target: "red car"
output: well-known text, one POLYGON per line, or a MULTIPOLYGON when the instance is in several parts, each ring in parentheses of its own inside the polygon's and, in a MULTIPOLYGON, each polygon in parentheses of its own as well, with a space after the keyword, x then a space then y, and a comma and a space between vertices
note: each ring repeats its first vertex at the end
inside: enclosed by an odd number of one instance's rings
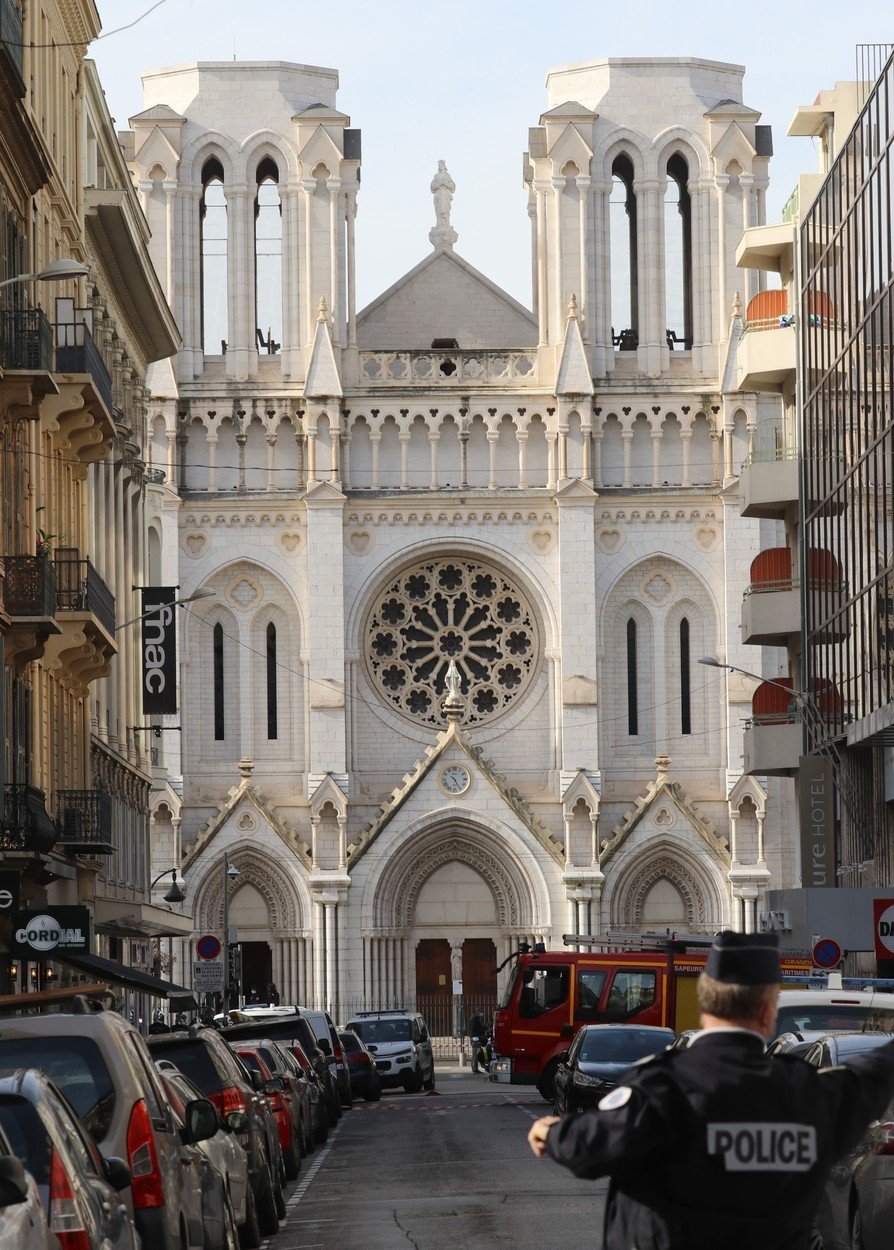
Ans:
POLYGON ((293 1120, 292 1106, 282 1078, 275 1075, 255 1048, 239 1046, 233 1048, 236 1054, 250 1070, 258 1072, 264 1082, 263 1089, 277 1123, 286 1179, 293 1180, 298 1176, 302 1157, 300 1133, 293 1120))

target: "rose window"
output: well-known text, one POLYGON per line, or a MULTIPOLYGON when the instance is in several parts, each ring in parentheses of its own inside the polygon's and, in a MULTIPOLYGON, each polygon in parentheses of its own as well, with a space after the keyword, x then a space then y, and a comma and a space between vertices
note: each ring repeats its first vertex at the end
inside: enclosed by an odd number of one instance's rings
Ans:
POLYGON ((462 692, 467 701, 464 723, 476 724, 504 710, 527 689, 536 668, 539 647, 535 616, 519 588, 501 572, 469 559, 436 559, 406 571, 379 592, 366 625, 366 661, 373 684, 386 701, 408 716, 442 727, 444 720, 441 709, 449 663, 454 660, 460 675, 462 692))

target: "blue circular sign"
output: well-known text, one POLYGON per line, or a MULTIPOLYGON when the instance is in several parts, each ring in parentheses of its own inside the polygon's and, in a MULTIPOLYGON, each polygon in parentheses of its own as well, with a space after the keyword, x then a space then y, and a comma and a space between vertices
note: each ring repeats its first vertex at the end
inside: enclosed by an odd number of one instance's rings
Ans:
POLYGON ((220 941, 216 935, 208 934, 199 938, 196 943, 196 954, 201 958, 207 960, 214 960, 220 955, 222 947, 220 941))
POLYGON ((814 965, 819 968, 828 969, 837 967, 842 959, 842 949, 838 943, 832 939, 822 938, 814 945, 812 953, 814 965))

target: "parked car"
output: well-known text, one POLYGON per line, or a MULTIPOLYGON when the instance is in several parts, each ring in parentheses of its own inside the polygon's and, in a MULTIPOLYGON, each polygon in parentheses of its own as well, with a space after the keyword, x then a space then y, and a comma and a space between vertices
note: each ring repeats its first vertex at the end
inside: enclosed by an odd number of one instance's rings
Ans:
POLYGON ((810 1031, 792 1031, 780 1034, 768 1044, 766 1054, 771 1055, 787 1054, 803 1058, 815 1042, 825 1036, 824 1032, 810 1031))
POLYGON ((130 1171, 122 1159, 104 1160, 67 1101, 53 1084, 35 1068, 0 1077, 0 1124, 13 1149, 35 1181, 53 1233, 60 1234, 64 1221, 65 1239, 72 1250, 77 1239, 85 1248, 102 1246, 104 1250, 138 1250, 139 1243, 131 1213, 117 1191, 130 1185, 130 1171))
MULTIPOLYGON (((184 1152, 183 1165, 192 1168, 197 1172, 200 1201, 200 1217, 203 1226, 205 1250, 236 1250, 239 1238, 236 1216, 230 1198, 224 1173, 216 1167, 206 1147, 208 1143, 221 1133, 221 1123, 218 1112, 214 1109, 215 1132, 199 1145, 184 1152)), ((161 1070, 162 1081, 178 1123, 186 1123, 186 1105, 195 1100, 190 1096, 184 1099, 168 1074, 161 1070)))
POLYGON ((149 1047, 154 1060, 166 1059, 175 1064, 207 1097, 244 1144, 248 1157, 249 1183, 261 1232, 265 1237, 276 1233, 285 1210, 281 1181, 281 1153, 277 1122, 259 1085, 215 1029, 195 1024, 188 1030, 149 1038, 149 1047), (247 1118, 247 1125, 240 1120, 234 1124, 231 1116, 236 1111, 247 1118))
MULTIPOLYGON (((812 1250, 888 1250, 894 1243, 894 1100, 879 1120, 870 1125, 866 1133, 853 1149, 836 1163, 825 1186, 823 1200, 817 1215, 812 1250)), ((886 1044, 891 1041, 891 1034, 861 1033, 832 1034, 814 1042, 803 1058, 818 1068, 834 1067, 842 1060, 886 1044)))
POLYGON ((295 1180, 299 1173, 302 1156, 300 1107, 293 1105, 291 1091, 287 1089, 284 1079, 276 1074, 261 1055, 259 1047, 241 1045, 234 1048, 236 1054, 251 1071, 260 1075, 262 1081, 261 1085, 277 1123, 285 1176, 287 1180, 295 1180))
POLYGON ((335 1073, 326 1056, 320 1048, 310 1022, 297 1012, 274 1019, 265 1019, 241 1023, 224 1028, 221 1033, 231 1044, 243 1041, 251 1043, 266 1038, 272 1038, 285 1045, 297 1044, 301 1047, 317 1076, 320 1088, 323 1093, 328 1119, 328 1127, 334 1127, 341 1115, 341 1102, 335 1073))
POLYGON ((811 1031, 829 1034, 835 1032, 859 1029, 875 1032, 886 1032, 894 1030, 894 993, 871 989, 828 988, 824 989, 783 989, 780 993, 774 1038, 784 1032, 800 1032, 811 1031))
POLYGON ((560 1055, 555 1077, 554 1107, 557 1115, 582 1111, 596 1106, 603 1097, 620 1082, 624 1074, 638 1061, 666 1050, 676 1039, 672 1029, 649 1026, 615 1025, 589 1025, 580 1029, 569 1050, 560 1055))
POLYGON ((365 1101, 378 1101, 381 1097, 381 1081, 377 1070, 374 1056, 356 1032, 349 1030, 338 1032, 348 1066, 352 1091, 355 1096, 363 1097, 365 1101))
POLYGON ((273 1039, 265 1039, 257 1043, 260 1055, 274 1074, 282 1077, 291 1094, 293 1110, 297 1108, 300 1128, 299 1135, 304 1155, 311 1153, 314 1148, 313 1115, 310 1085, 316 1086, 316 1080, 307 1072, 303 1071, 295 1059, 286 1049, 273 1039))
POLYGON ((352 1103, 351 1083, 347 1064, 338 1034, 329 1013, 322 1010, 300 1007, 300 1014, 310 1025, 319 1046, 329 1062, 336 1083, 341 1105, 350 1107, 352 1103))
POLYGON ((130 1183, 122 1191, 143 1244, 151 1250, 203 1250, 203 1229, 191 1214, 197 1209, 193 1174, 180 1162, 184 1143, 144 1041, 137 1029, 117 1013, 93 1009, 85 999, 78 999, 72 1012, 10 1017, 0 1020, 0 1068, 40 1068, 62 1091, 105 1158, 123 1158, 132 1172, 130 1183))
POLYGON ((0 1246, 9 1246, 19 1250, 59 1250, 59 1239, 50 1231, 35 1181, 25 1169, 20 1159, 14 1156, 11 1145, 0 1130, 0 1246))
MULTIPOLYGON (((320 1145, 327 1140, 329 1129, 329 1120, 326 1102, 327 1096, 319 1075, 312 1065, 303 1048, 297 1041, 280 1043, 287 1056, 307 1080, 312 1114, 312 1130, 315 1144, 320 1145)), ((319 1053, 325 1064, 325 1059, 320 1051, 319 1053)))
POLYGON ((422 1016, 414 1012, 400 1010, 358 1013, 345 1027, 359 1036, 375 1056, 376 1067, 383 1088, 402 1085, 406 1092, 417 1092, 424 1088, 432 1091, 435 1087, 435 1076, 433 1052, 429 1032, 422 1016))

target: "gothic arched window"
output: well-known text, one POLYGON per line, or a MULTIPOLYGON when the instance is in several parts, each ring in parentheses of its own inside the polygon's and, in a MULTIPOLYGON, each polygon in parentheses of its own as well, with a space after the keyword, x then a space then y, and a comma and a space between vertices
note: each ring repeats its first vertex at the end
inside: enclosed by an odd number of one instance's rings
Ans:
POLYGON ((257 171, 257 190, 254 208, 255 230, 255 324, 259 351, 268 354, 279 354, 282 340, 282 209, 278 186, 279 172, 275 162, 268 157, 259 164, 257 171))
POLYGON ((620 350, 635 350, 639 342, 638 308, 637 203, 634 187, 634 170, 630 158, 622 154, 615 159, 612 166, 612 187, 610 199, 611 295, 612 330, 614 346, 620 350))
POLYGON ((637 668, 637 627, 634 619, 629 617, 626 629, 627 698, 628 722, 628 736, 638 736, 638 691, 637 668))
POLYGON ((266 628, 266 688, 267 710, 267 735, 268 741, 278 739, 277 675, 277 640, 276 627, 271 621, 266 628))
POLYGON ((680 668, 681 730, 682 735, 690 735, 692 731, 691 726, 691 683, 690 660, 690 627, 688 619, 684 617, 680 622, 679 633, 680 655, 679 654, 680 668))
POLYGON ((665 317, 668 345, 679 343, 687 350, 692 349, 692 287, 691 202, 688 189, 689 169, 686 160, 678 153, 668 159, 664 211, 665 299, 665 317))
POLYGON ((209 158, 202 168, 202 195, 200 203, 201 309, 201 325, 203 352, 207 355, 225 354, 228 331, 228 284, 227 280, 228 226, 227 207, 224 192, 224 170, 218 158, 209 158))
POLYGON ((222 625, 218 622, 213 628, 213 696, 214 736, 215 740, 223 740, 225 736, 224 695, 224 641, 222 625))

